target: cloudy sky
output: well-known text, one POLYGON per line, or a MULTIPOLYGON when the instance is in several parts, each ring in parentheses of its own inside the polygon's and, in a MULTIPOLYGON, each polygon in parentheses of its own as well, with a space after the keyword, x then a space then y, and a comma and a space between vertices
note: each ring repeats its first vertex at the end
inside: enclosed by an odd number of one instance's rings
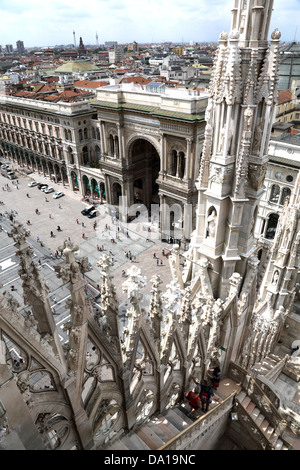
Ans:
MULTIPOLYGON (((0 0, 0 16, 1 20, 0 39, 0 45, 11 44, 15 47, 17 40, 23 40, 25 47, 40 46, 53 46, 59 44, 73 44, 73 30, 75 30, 77 46, 81 35, 85 44, 96 44, 96 31, 98 35, 99 44, 109 41, 117 41, 121 43, 128 43, 134 41, 141 43, 169 41, 178 42, 190 42, 217 41, 222 30, 229 31, 231 22, 231 10, 235 0, 90 0, 86 2, 82 0, 47 0, 43 2, 39 0, 0 0)), ((299 15, 300 0, 275 0, 270 33, 277 27, 281 32, 283 41, 300 40, 300 26, 297 30, 299 15)))

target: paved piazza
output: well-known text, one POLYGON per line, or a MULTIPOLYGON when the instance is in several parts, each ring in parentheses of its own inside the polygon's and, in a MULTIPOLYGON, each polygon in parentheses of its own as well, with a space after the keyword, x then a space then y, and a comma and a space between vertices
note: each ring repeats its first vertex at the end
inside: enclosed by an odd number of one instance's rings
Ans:
MULTIPOLYGON (((22 292, 21 281, 18 275, 18 260, 15 254, 13 239, 6 236, 10 229, 10 222, 6 214, 16 210, 16 221, 21 222, 31 232, 28 241, 32 246, 34 251, 34 257, 41 266, 42 273, 50 290, 49 296, 57 324, 64 323, 67 319, 66 315, 65 302, 69 295, 68 289, 62 286, 53 269, 53 265, 61 262, 61 257, 55 258, 55 253, 66 239, 70 238, 72 242, 79 245, 79 256, 87 256, 91 266, 91 271, 85 275, 89 287, 93 293, 98 292, 93 289, 99 282, 99 270, 97 263, 101 255, 96 246, 104 246, 104 253, 108 254, 113 261, 112 272, 120 303, 120 319, 125 320, 124 315, 126 308, 126 294, 122 292, 122 283, 126 280, 122 276, 122 271, 126 271, 133 263, 141 269, 141 274, 146 277, 147 285, 142 291, 145 295, 141 306, 146 306, 149 301, 150 279, 156 273, 160 273, 162 280, 162 288, 171 281, 171 277, 168 259, 161 254, 163 249, 166 253, 172 246, 159 240, 157 228, 140 217, 129 224, 122 224, 112 219, 108 212, 106 204, 97 205, 98 213, 97 218, 89 219, 80 213, 89 203, 83 202, 81 196, 60 184, 56 184, 41 175, 35 173, 25 176, 17 172, 18 166, 9 160, 2 160, 1 164, 6 163, 16 171, 17 180, 9 180, 0 174, 0 199, 4 204, 0 206, 0 211, 3 215, 0 222, 3 229, 0 233, 0 281, 2 285, 1 292, 8 290, 22 304, 22 292), (53 199, 53 193, 45 194, 36 187, 27 187, 32 180, 46 183, 57 191, 62 191, 65 195, 58 199, 53 199), (132 261, 125 255, 131 253, 132 261), (159 259, 159 265, 154 257, 154 253, 159 259), (97 224, 96 230, 93 225, 96 220, 97 224), (61 226, 61 231, 57 231, 57 226, 61 226), (55 236, 51 238, 51 230, 55 236), (11 190, 6 190, 6 184, 11 190), (25 224, 30 219, 30 225, 25 224), (112 239, 116 240, 115 244, 112 239)), ((65 333, 61 331, 62 338, 65 333)))

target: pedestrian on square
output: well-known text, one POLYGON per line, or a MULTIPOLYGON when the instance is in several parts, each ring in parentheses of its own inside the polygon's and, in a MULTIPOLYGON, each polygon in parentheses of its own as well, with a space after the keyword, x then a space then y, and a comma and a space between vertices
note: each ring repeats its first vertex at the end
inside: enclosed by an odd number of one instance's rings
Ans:
POLYGON ((51 238, 55 237, 54 236, 53 231, 51 231, 50 234, 51 238))
POLYGON ((76 218, 76 223, 79 224, 79 220, 77 219, 76 218))
POLYGON ((49 202, 46 196, 45 198, 45 202, 49 202))
POLYGON ((49 216, 50 220, 52 218, 50 213, 49 216))
POLYGON ((159 265, 159 258, 157 258, 157 265, 159 265))
POLYGON ((60 203, 58 206, 59 210, 60 209, 62 208, 60 203))
POLYGON ((85 233, 82 233, 82 237, 84 240, 85 236, 85 233))

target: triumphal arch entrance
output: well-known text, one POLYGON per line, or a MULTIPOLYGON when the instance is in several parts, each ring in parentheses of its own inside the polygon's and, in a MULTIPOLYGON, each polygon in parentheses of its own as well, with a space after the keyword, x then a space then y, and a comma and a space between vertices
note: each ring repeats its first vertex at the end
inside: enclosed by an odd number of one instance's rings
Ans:
POLYGON ((105 183, 106 200, 109 205, 119 208, 120 198, 125 198, 128 207, 138 204, 145 206, 151 216, 151 208, 154 204, 159 207, 161 235, 168 238, 176 226, 180 233, 187 217, 190 219, 190 227, 194 226, 193 214, 197 199, 197 192, 195 182, 198 176, 204 137, 205 121, 205 112, 208 95, 196 90, 167 89, 166 87, 159 87, 159 94, 156 87, 141 86, 124 85, 100 87, 97 91, 97 98, 91 102, 97 114, 97 126, 100 132, 101 148, 101 169, 105 183))

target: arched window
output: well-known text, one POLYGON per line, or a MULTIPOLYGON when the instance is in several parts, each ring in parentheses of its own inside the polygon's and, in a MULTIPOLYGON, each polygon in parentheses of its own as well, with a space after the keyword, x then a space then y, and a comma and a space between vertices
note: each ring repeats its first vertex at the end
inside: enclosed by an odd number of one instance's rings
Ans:
POLYGON ((280 193, 280 189, 279 185, 273 184, 275 185, 272 185, 270 197, 269 201, 273 203, 278 203, 279 201, 280 193))
POLYGON ((177 169, 177 158, 178 160, 177 151, 175 150, 172 151, 172 156, 171 171, 171 175, 174 176, 176 175, 177 169))
POLYGON ((88 152, 88 148, 85 146, 82 150, 82 154, 83 164, 87 165, 86 164, 88 163, 89 159, 88 152))
POLYGON ((118 159, 119 155, 119 143, 118 136, 115 136, 115 148, 116 156, 118 159))
POLYGON ((286 188, 283 188, 281 196, 280 204, 283 205, 285 204, 286 198, 290 196, 291 194, 291 190, 289 188, 285 187, 286 188))
POLYGON ((179 152, 179 168, 178 175, 181 180, 184 176, 185 168, 185 156, 184 152, 179 152))
POLYGON ((110 134, 109 139, 110 144, 110 148, 111 156, 114 156, 114 139, 112 134, 110 134))
POLYGON ((271 213, 269 217, 267 226, 265 238, 270 239, 274 239, 278 222, 279 216, 278 214, 271 213))
POLYGON ((68 147, 68 159, 70 164, 74 164, 74 159, 73 152, 71 148, 72 147, 68 147))
POLYGON ((98 145, 96 145, 95 150, 96 155, 96 159, 98 162, 101 158, 101 153, 100 149, 98 145))

